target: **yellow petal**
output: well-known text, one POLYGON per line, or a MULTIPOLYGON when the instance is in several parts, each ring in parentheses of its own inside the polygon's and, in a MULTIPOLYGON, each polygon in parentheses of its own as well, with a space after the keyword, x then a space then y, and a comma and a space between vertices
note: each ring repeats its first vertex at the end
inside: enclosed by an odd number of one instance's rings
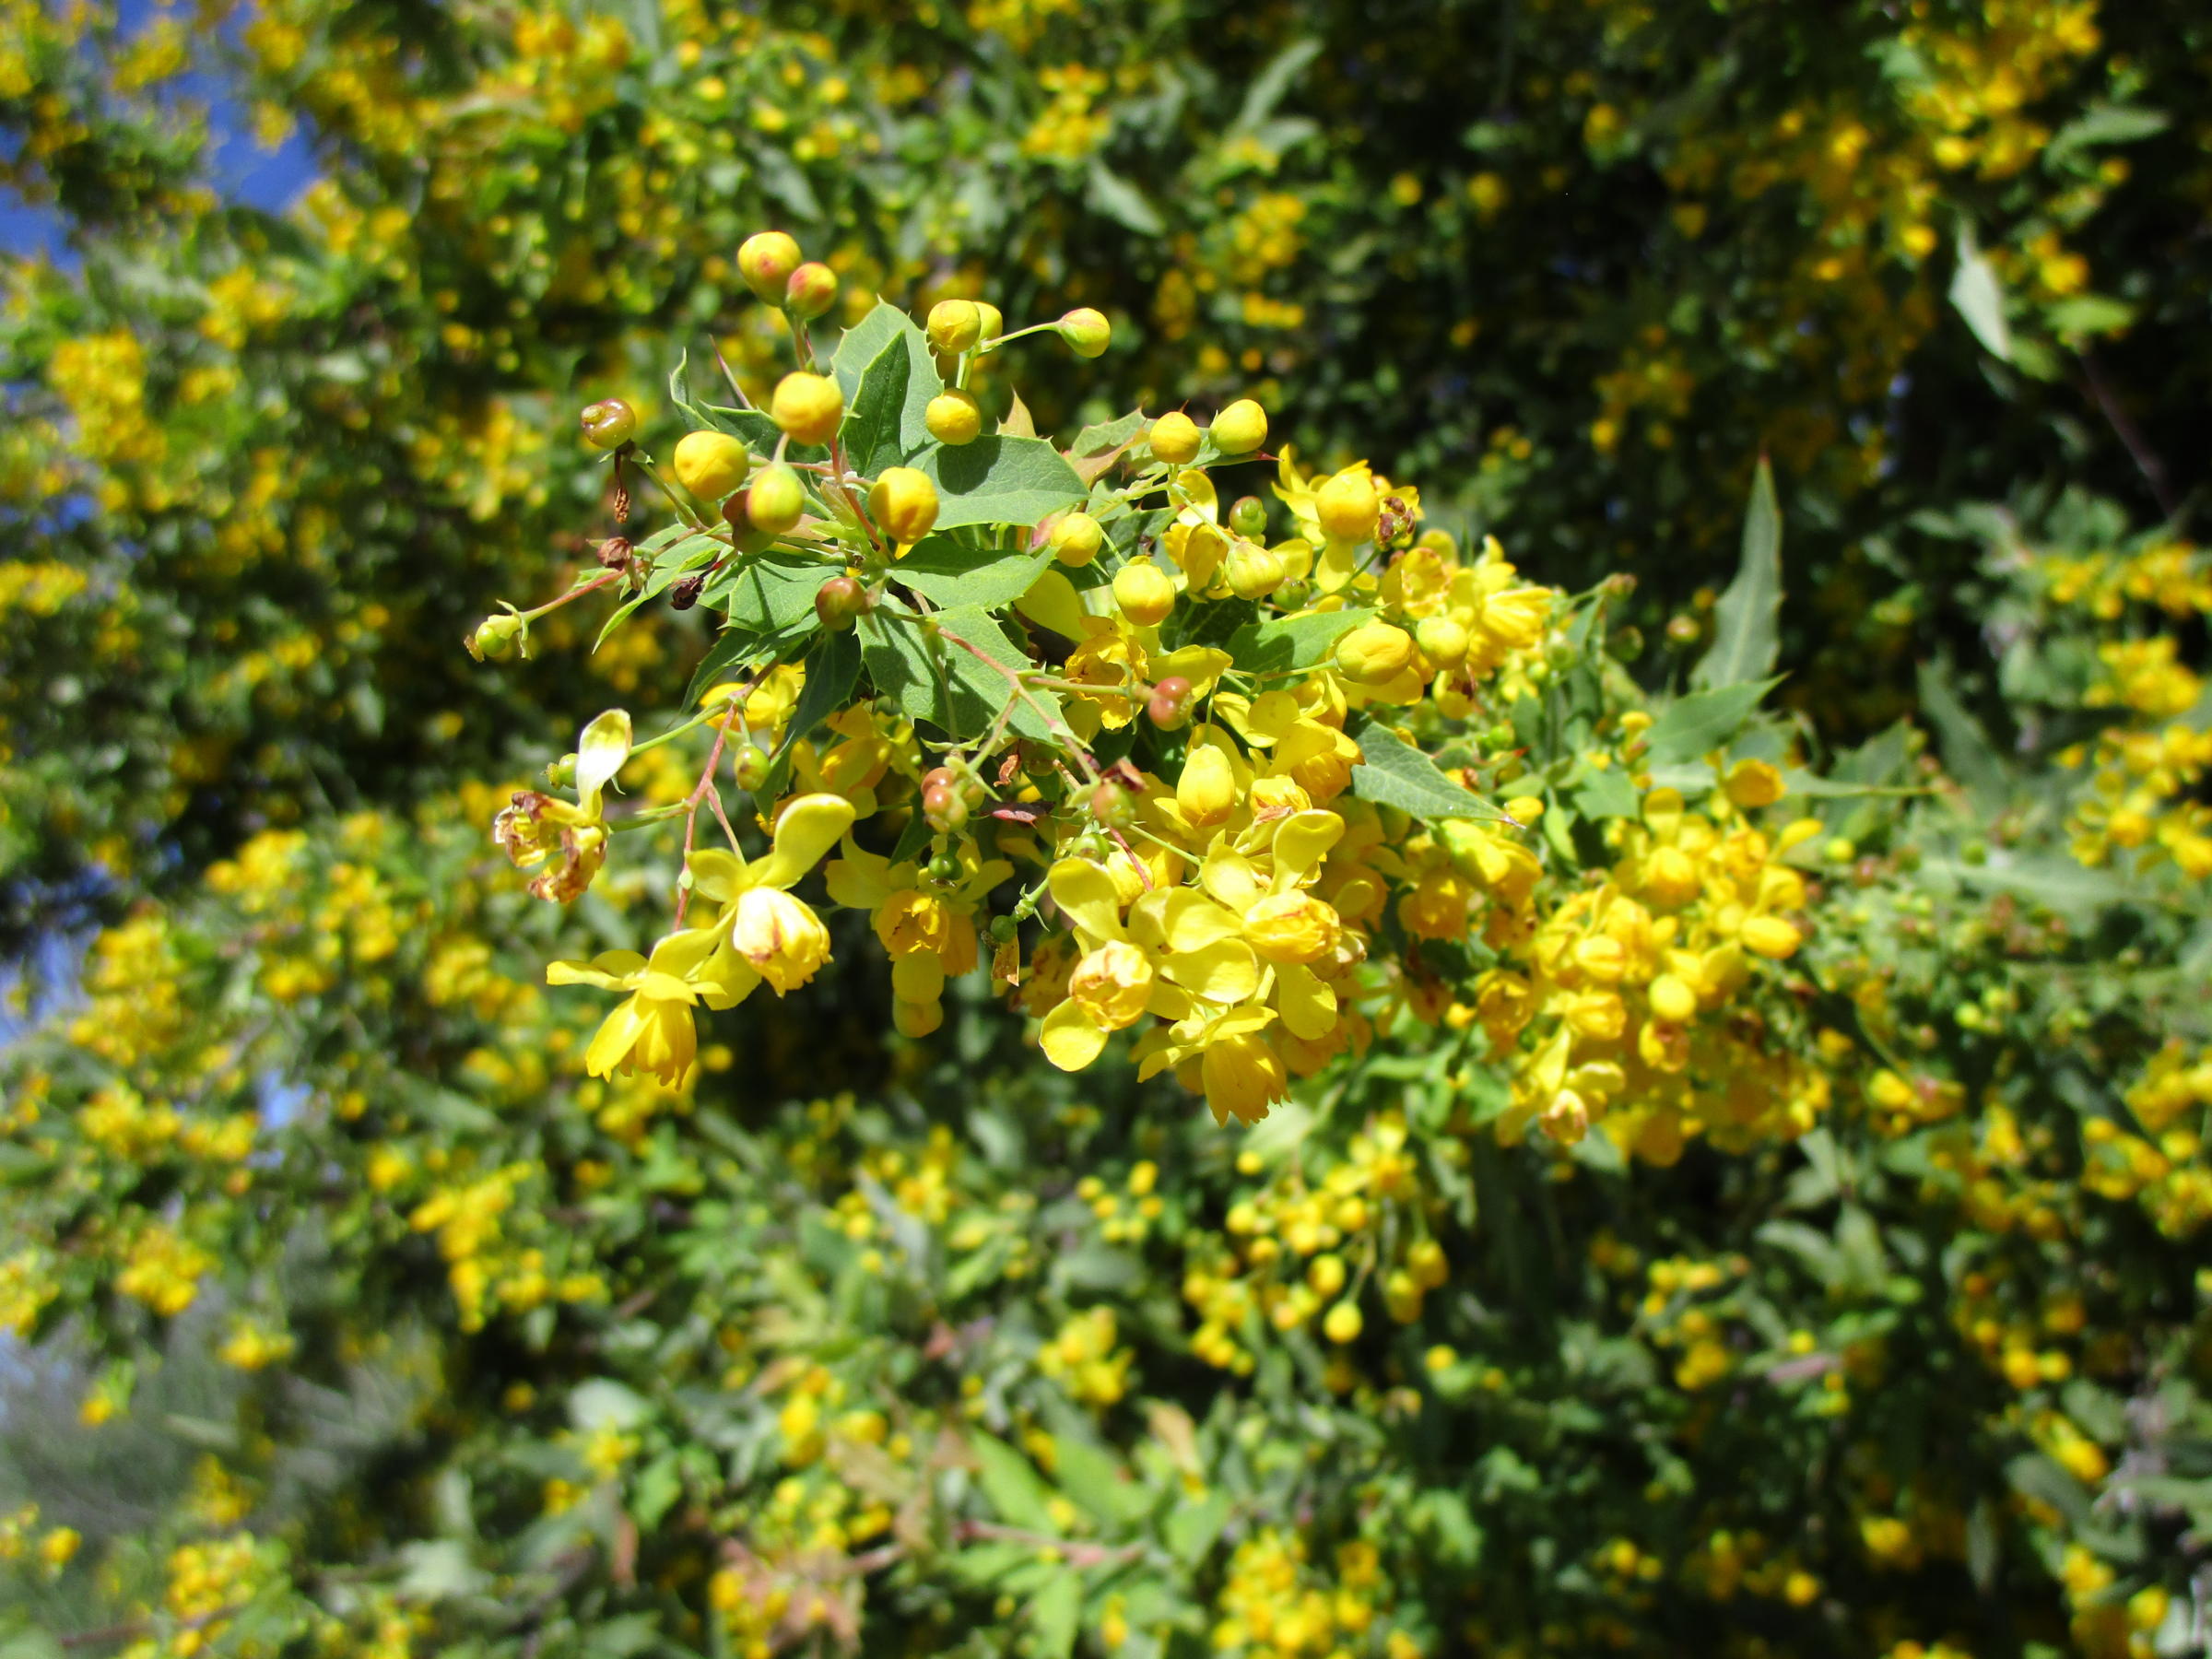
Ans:
POLYGON ((1045 1017, 1040 1033, 1040 1044, 1049 1061, 1063 1071, 1077 1071, 1088 1065, 1105 1047, 1106 1033, 1091 1023, 1081 1008, 1072 1002, 1063 1002, 1045 1017))
POLYGON ((632 723, 627 711, 608 710, 586 724, 580 736, 575 773, 579 802, 591 816, 598 817, 600 794, 623 765, 632 748, 632 723))
POLYGON ((1113 878, 1100 866, 1086 859, 1067 858, 1053 865, 1048 881, 1053 899, 1075 928, 1094 942, 1124 937, 1119 915, 1119 893, 1113 878))
POLYGON ((840 795, 818 794, 794 798, 782 810, 777 820, 771 852, 747 868, 747 886, 788 889, 805 877, 850 828, 856 815, 853 805, 840 795))
POLYGON ((1346 827, 1342 818, 1335 813, 1316 810, 1298 813, 1282 821, 1277 831, 1273 850, 1277 889, 1303 883, 1341 839, 1346 827))
POLYGON ((1296 1037, 1305 1041, 1316 1041, 1335 1029, 1337 1006, 1335 993, 1308 968, 1298 964, 1279 967, 1277 1003, 1284 1026, 1296 1037))
POLYGON ((1218 1004, 1234 1004, 1253 995, 1261 980, 1258 960, 1252 949, 1241 940, 1223 940, 1201 949, 1170 956, 1166 966, 1169 976, 1201 997, 1218 1004))

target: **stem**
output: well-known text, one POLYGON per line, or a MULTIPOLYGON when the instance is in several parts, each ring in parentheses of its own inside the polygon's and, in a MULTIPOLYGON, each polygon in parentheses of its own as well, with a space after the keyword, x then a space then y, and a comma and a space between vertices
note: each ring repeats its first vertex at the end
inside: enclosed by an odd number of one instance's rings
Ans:
POLYGON ((573 588, 539 607, 519 614, 525 623, 535 620, 586 594, 605 587, 619 580, 622 574, 620 571, 610 571, 573 588))
MULTIPOLYGON (((683 852, 683 869, 678 878, 674 925, 679 928, 683 925, 690 895, 689 866, 694 842, 697 811, 703 799, 712 791, 714 775, 729 734, 730 723, 725 719, 721 724, 698 785, 685 803, 685 831, 683 852)), ((717 796, 716 810, 719 817, 721 806, 717 796)))

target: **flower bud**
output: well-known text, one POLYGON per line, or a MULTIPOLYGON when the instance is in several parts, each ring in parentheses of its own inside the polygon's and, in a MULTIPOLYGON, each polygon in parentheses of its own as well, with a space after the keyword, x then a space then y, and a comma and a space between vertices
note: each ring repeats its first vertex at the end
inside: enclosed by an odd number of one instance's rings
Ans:
POLYGON ((739 788, 755 794, 767 782, 771 768, 771 759, 757 744, 746 743, 738 747, 733 758, 735 779, 739 788))
POLYGON ((511 611, 499 613, 487 618, 466 639, 465 645, 472 657, 478 662, 504 657, 524 634, 524 626, 521 618, 511 611))
POLYGON ((926 331, 931 349, 941 354, 953 355, 972 349, 981 338, 982 320, 979 308, 971 301, 965 300, 946 300, 934 305, 927 319, 926 331))
POLYGON ((944 444, 956 447, 967 444, 980 435, 982 420, 980 406, 972 394, 961 389, 947 389, 929 400, 925 409, 925 427, 932 436, 944 444))
POLYGON ((750 467, 750 455, 745 444, 735 437, 712 430, 697 430, 687 434, 676 446, 672 466, 680 484, 703 501, 717 504, 742 485, 750 467))
POLYGON ((816 261, 799 265, 792 273, 786 284, 784 306, 792 314, 805 320, 812 320, 826 313, 836 301, 840 283, 834 272, 826 265, 816 261))
POLYGON ((844 412, 843 395, 835 380, 806 371, 795 371, 782 378, 771 397, 771 413, 778 427, 795 442, 819 447, 828 445, 837 430, 844 412))
POLYGON ((1412 661, 1414 640, 1405 630, 1385 622, 1370 622, 1349 631, 1336 642, 1334 654, 1336 666, 1347 678, 1363 685, 1381 685, 1398 676, 1412 661))
POLYGON ((637 423, 636 412, 623 400, 612 397, 588 405, 580 412, 580 425, 586 441, 598 450, 611 451, 630 441, 634 435, 637 423))
POLYGON ((1415 637, 1422 653, 1431 665, 1441 669, 1454 667, 1465 660, 1470 642, 1466 628, 1448 614, 1424 618, 1416 625, 1415 637))
POLYGON ((1647 989, 1652 1012, 1662 1020, 1676 1024, 1688 1022, 1697 1012, 1697 999, 1694 992, 1685 980, 1673 973, 1663 973, 1653 979, 1647 989))
POLYGON ((1089 359, 1097 358, 1106 350, 1111 339, 1111 324, 1101 312, 1090 308, 1078 308, 1065 314, 1054 326, 1056 330, 1078 356, 1089 359))
POLYGON ((1346 1345, 1357 1340, 1363 1331, 1363 1318, 1360 1309, 1353 1302, 1347 1300, 1337 1302, 1324 1318, 1324 1331, 1330 1342, 1346 1345))
POLYGON ((1234 774, 1229 755, 1221 747, 1206 745, 1190 749, 1174 796, 1186 819, 1197 829, 1209 829, 1226 821, 1236 807, 1237 795, 1234 774))
POLYGON ((1175 730, 1188 722, 1194 699, 1194 688, 1186 677, 1170 675, 1154 684, 1147 709, 1147 716, 1157 727, 1165 730, 1175 730))
POLYGON ((873 608, 872 597, 861 582, 851 575, 830 578, 818 589, 814 603, 818 617, 825 628, 832 631, 842 631, 873 608))
POLYGON ((1176 594, 1171 579, 1151 558, 1139 558, 1125 564, 1114 576, 1112 586, 1115 603, 1127 619, 1137 626, 1152 626, 1165 619, 1172 610, 1176 594))
POLYGON ((1239 598, 1258 600, 1276 591, 1286 578, 1285 563, 1279 554, 1253 541, 1240 540, 1231 545, 1222 569, 1228 586, 1239 598))
POLYGON ((896 466, 886 469, 867 493, 868 511, 879 528, 902 547, 912 546, 928 534, 939 513, 939 499, 934 484, 926 475, 912 467, 896 466))
POLYGON ((1230 509, 1229 519, 1230 528, 1238 535, 1256 540, 1265 536, 1266 526, 1266 512, 1265 504, 1259 498, 1248 495, 1238 500, 1230 509))
POLYGON ((989 343, 1005 334, 1004 315, 996 305, 983 301, 975 301, 981 325, 980 343, 989 343))
POLYGON ((1085 511, 1077 510, 1065 515, 1055 523, 1050 534, 1049 543, 1054 558, 1060 564, 1072 568, 1086 567, 1096 559, 1103 544, 1103 532, 1097 520, 1085 511))
POLYGON ((1256 401, 1247 398, 1233 402, 1215 418, 1209 429, 1218 448, 1223 455, 1242 455, 1256 452, 1266 440, 1268 429, 1267 415, 1256 401))
POLYGON ((744 494, 745 511, 751 524, 771 535, 785 534, 794 528, 805 513, 806 503, 804 487, 795 469, 780 463, 765 467, 744 494))
POLYGON ((1201 431, 1188 416, 1178 410, 1159 417, 1151 426, 1147 441, 1156 459, 1171 465, 1183 465, 1196 457, 1201 444, 1201 431))
POLYGON ((769 304, 783 304, 789 280, 801 263, 802 255, 796 241, 785 232, 771 230, 750 235, 741 245, 737 254, 740 275, 756 297, 769 304))
POLYGON ((1374 534, 1381 511, 1381 502, 1370 476, 1362 470, 1348 470, 1332 477, 1315 494, 1315 512, 1325 533, 1334 540, 1355 543, 1367 540, 1374 534))

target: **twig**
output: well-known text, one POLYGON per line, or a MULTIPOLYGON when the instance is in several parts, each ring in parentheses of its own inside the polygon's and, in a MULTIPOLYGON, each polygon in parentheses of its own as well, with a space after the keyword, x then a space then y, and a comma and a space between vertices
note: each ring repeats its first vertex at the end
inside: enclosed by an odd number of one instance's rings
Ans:
POLYGON ((2173 499, 2163 462, 2149 447, 2137 428, 2112 395, 2091 352, 2085 347, 2077 353, 2086 384, 2091 396, 2143 476, 2163 515, 2170 521, 2177 519, 2181 504, 2173 499))
POLYGON ((1069 1564, 1080 1568, 1104 1563, 1135 1560, 1147 1553, 1145 1545, 1111 1546, 1073 1541, 995 1524, 971 1520, 959 1522, 955 1528, 956 1536, 963 1542, 977 1539, 1009 1542, 1041 1549, 1053 1549, 1065 1555, 1069 1564))

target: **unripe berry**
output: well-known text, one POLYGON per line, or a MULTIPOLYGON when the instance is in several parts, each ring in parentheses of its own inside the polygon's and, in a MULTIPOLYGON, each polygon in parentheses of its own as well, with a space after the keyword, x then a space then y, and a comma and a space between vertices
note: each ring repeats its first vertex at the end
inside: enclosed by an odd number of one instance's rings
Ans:
POLYGON ((1112 586, 1115 603, 1128 621, 1139 626, 1152 626, 1165 619, 1174 607, 1175 591, 1169 576, 1150 558, 1139 558, 1129 562, 1114 576, 1112 586))
POLYGON ((806 371, 795 371, 782 378, 771 397, 771 413, 780 429, 795 442, 819 447, 828 445, 838 429, 844 412, 843 395, 835 380, 806 371))
POLYGON ((1315 511, 1324 532, 1335 540, 1356 543, 1367 540, 1374 534, 1382 505, 1371 477, 1363 471, 1348 470, 1332 477, 1315 494, 1315 511))
POLYGON ((1238 597, 1250 600, 1260 599, 1276 591, 1286 578, 1285 562, 1279 554, 1253 541, 1240 540, 1231 545, 1222 568, 1228 586, 1238 597))
POLYGON ((1266 512, 1265 504, 1259 498, 1248 495, 1238 500, 1231 508, 1229 516, 1230 526, 1236 534, 1256 540, 1265 536, 1266 526, 1266 512))
POLYGON ((840 576, 827 580, 818 590, 814 603, 817 613, 824 627, 831 631, 841 631, 872 608, 871 597, 862 583, 852 576, 840 576))
POLYGON ((762 551, 774 541, 774 534, 756 524, 748 513, 748 502, 759 487, 757 480, 752 488, 731 495, 722 505, 723 517, 732 532, 733 545, 738 552, 750 553, 762 551))
POLYGON ((920 779, 920 787, 925 791, 934 787, 952 788, 957 784, 958 775, 950 766, 939 765, 924 772, 920 779))
POLYGON ((1096 559, 1103 544, 1103 532, 1097 520, 1086 512, 1078 510, 1068 513, 1055 523, 1050 534, 1049 543, 1054 558, 1060 564, 1072 568, 1086 567, 1096 559))
POLYGON ((767 782, 771 770, 771 758, 757 745, 747 743, 738 747, 733 759, 735 782, 740 788, 749 792, 758 792, 767 782))
POLYGON ((937 518, 940 501, 934 484, 926 475, 912 467, 896 466, 886 469, 867 494, 868 510, 877 525, 900 546, 911 546, 926 535, 937 518))
POLYGON ((465 641, 466 648, 473 658, 478 662, 504 657, 523 634, 524 625, 520 617, 512 612, 502 612, 487 618, 465 641))
POLYGON ((745 509, 750 524, 771 535, 785 534, 795 527, 805 513, 806 501, 804 487, 795 469, 780 463, 763 468, 745 494, 745 509))
POLYGON ((637 421, 634 410, 623 400, 616 398, 598 401, 585 406, 580 413, 580 425, 584 438, 593 447, 604 451, 613 450, 629 441, 634 436, 637 421))
POLYGON ((969 808, 966 802, 955 789, 940 784, 925 789, 922 795, 922 808, 924 819, 932 830, 944 834, 954 833, 965 826, 969 818, 969 808))
POLYGON ((987 343, 995 339, 1004 334, 1005 328, 1003 314, 998 307, 986 301, 975 301, 981 324, 981 343, 987 343))
POLYGON ((1078 308, 1065 314, 1054 326, 1077 355, 1088 359, 1100 357, 1106 349, 1111 340, 1111 324, 1101 312, 1090 308, 1078 308))
POLYGON ((762 231, 746 239, 738 251, 738 266, 743 278, 755 296, 766 303, 781 305, 784 300, 789 278, 801 264, 802 256, 796 241, 783 231, 762 231))
POLYGON ((1160 417, 1155 421, 1148 434, 1148 442, 1155 458, 1171 465, 1183 465, 1196 457, 1201 444, 1201 431, 1188 416, 1178 410, 1160 417))
POLYGON ((948 300, 935 303, 929 314, 926 330, 931 349, 942 354, 952 355, 971 350, 982 336, 982 316, 974 302, 965 300, 948 300))
POLYGON ((947 389, 929 400, 925 411, 925 426, 932 436, 944 444, 956 447, 967 444, 980 435, 982 422, 982 411, 975 397, 964 389, 947 389))
POLYGON ((1094 790, 1090 803, 1091 812, 1100 822, 1112 828, 1126 828, 1135 820, 1135 804, 1128 790, 1114 781, 1108 779, 1100 782, 1094 790))
POLYGON ((817 262, 808 262, 798 266, 793 271, 786 284, 784 305, 789 312, 801 319, 812 320, 827 312, 836 301, 839 290, 839 281, 834 272, 826 265, 817 262))
POLYGON ((1242 455, 1257 451, 1266 440, 1268 429, 1267 415, 1256 401, 1248 398, 1234 401, 1216 417, 1209 429, 1218 448, 1224 455, 1242 455))
POLYGON ((1186 677, 1170 675, 1154 684, 1147 709, 1147 716, 1155 725, 1164 730, 1177 729, 1188 722, 1194 699, 1194 688, 1186 677))
POLYGON ((1417 624, 1415 637, 1423 655, 1437 668, 1454 667, 1465 660, 1470 642, 1466 628, 1449 615, 1439 615, 1423 618, 1417 624))
POLYGON ((1334 654, 1337 667, 1347 678, 1364 685, 1381 685, 1398 676, 1412 661, 1415 641, 1406 631, 1388 623, 1370 622, 1349 631, 1337 641, 1334 654))
POLYGON ((743 442, 731 435, 711 430, 697 430, 687 434, 676 446, 672 466, 680 484, 703 501, 716 505, 743 484, 750 466, 750 454, 743 442))

